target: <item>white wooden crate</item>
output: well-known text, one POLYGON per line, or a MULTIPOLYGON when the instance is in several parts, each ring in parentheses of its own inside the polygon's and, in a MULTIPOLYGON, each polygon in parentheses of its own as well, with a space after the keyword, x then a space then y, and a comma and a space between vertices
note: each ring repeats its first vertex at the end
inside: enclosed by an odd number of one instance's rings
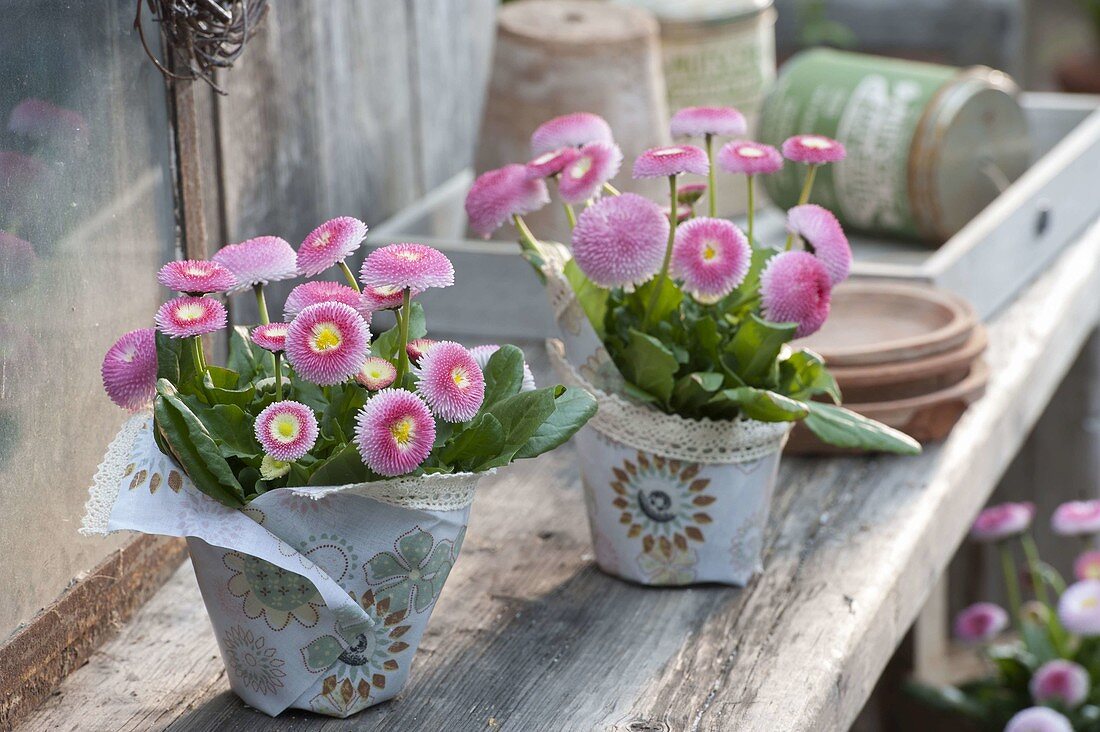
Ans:
MULTIPOLYGON (((1057 94, 1036 93, 1023 95, 1036 161, 1027 172, 955 236, 935 251, 918 243, 851 236, 856 259, 853 276, 890 278, 932 283, 956 292, 970 300, 982 317, 987 319, 1044 269, 1060 251, 1100 215, 1100 98, 1057 94)), ((367 242, 377 245, 397 241, 415 240, 443 249, 456 265, 456 287, 424 295, 431 312, 433 330, 465 335, 499 338, 552 335, 555 329, 538 281, 514 243, 467 239, 463 201, 473 176, 466 171, 377 227, 371 233, 367 242)), ((782 214, 774 209, 761 212, 756 223, 762 239, 777 240, 784 236, 782 214)))

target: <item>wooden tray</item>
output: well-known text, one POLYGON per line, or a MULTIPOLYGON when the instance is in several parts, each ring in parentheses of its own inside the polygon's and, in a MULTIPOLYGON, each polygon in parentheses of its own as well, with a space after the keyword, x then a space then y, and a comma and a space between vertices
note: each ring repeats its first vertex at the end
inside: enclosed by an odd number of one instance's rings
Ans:
POLYGON ((796 343, 820 354, 830 367, 874 366, 922 359, 959 348, 969 339, 978 319, 974 311, 964 300, 943 290, 893 282, 856 281, 841 284, 833 293, 830 315, 822 330, 796 343))
MULTIPOLYGON (((983 360, 977 360, 966 379, 953 386, 937 392, 907 399, 867 404, 844 404, 847 408, 900 430, 922 443, 938 441, 945 438, 969 406, 983 395, 990 373, 989 368, 983 360)), ((796 424, 785 449, 790 454, 856 454, 862 451, 836 447, 822 443, 803 424, 796 424)))

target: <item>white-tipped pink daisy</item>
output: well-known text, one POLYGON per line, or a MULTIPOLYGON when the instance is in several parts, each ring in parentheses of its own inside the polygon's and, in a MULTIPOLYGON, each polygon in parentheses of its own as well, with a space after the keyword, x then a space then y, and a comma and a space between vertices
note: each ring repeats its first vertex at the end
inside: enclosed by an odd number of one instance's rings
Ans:
POLYGON ((406 352, 409 358, 414 364, 418 363, 423 356, 428 352, 428 350, 438 343, 438 341, 430 338, 419 338, 413 340, 406 344, 406 352))
POLYGON ((104 388, 110 399, 117 405, 129 411, 137 411, 149 405, 156 395, 157 359, 154 328, 142 328, 124 334, 109 348, 102 362, 101 372, 104 388))
POLYGON ((420 370, 416 391, 426 402, 434 414, 445 421, 455 423, 468 421, 476 415, 484 400, 485 382, 481 368, 471 353, 458 343, 443 341, 434 344, 423 356, 419 364, 420 370))
POLYGON ((532 178, 547 178, 558 174, 568 165, 578 158, 580 154, 578 148, 567 147, 544 153, 534 158, 526 164, 527 175, 532 178))
POLYGON ((761 143, 744 140, 735 140, 723 146, 717 156, 718 167, 725 172, 733 174, 754 175, 775 173, 783 167, 783 156, 775 147, 761 143))
POLYGON ((550 202, 549 193, 544 180, 529 173, 527 166, 516 163, 482 173, 475 181, 467 195, 465 207, 471 229, 479 235, 486 238, 512 216, 526 214, 540 209, 550 202))
POLYGON ((192 295, 229 291, 237 286, 237 278, 229 269, 215 261, 197 260, 170 261, 159 270, 157 277, 159 283, 172 290, 192 295))
POLYGON ((185 338, 215 332, 225 327, 227 322, 227 313, 225 307, 217 300, 205 297, 183 296, 168 301, 159 308, 155 316, 155 320, 158 330, 173 338, 185 338))
POLYGON ((1019 535, 1028 530, 1035 515, 1036 507, 1032 502, 1007 502, 984 508, 972 524, 969 535, 972 540, 980 542, 997 542, 1019 535))
POLYGON ((272 403, 260 413, 255 422, 255 434, 266 454, 279 461, 290 462, 304 457, 314 445, 319 433, 317 420, 312 410, 304 404, 289 400, 272 403))
POLYGON ((280 353, 286 350, 286 340, 289 329, 289 323, 270 323, 258 326, 251 331, 251 338, 255 344, 268 351, 275 353, 280 353))
POLYGON ((1059 598, 1057 609, 1059 619, 1064 627, 1072 633, 1083 636, 1100 636, 1100 581, 1091 579, 1079 581, 1069 586, 1059 598))
POLYGON ((427 405, 415 394, 401 389, 385 389, 373 395, 358 414, 355 440, 364 463, 372 470, 380 475, 390 477, 403 475, 413 471, 429 457, 435 438, 435 423, 427 405))
POLYGON ((804 134, 791 137, 783 142, 781 148, 783 156, 791 161, 808 164, 819 164, 837 162, 843 160, 846 155, 846 150, 843 144, 836 140, 820 135, 804 134))
POLYGON ((297 251, 296 264, 302 275, 309 277, 315 276, 342 261, 360 246, 366 235, 368 228, 365 223, 353 217, 343 216, 326 221, 307 235, 297 251))
POLYGON ((289 321, 305 307, 323 302, 340 302, 361 311, 365 316, 369 316, 370 310, 364 307, 363 299, 359 292, 348 286, 340 283, 328 281, 312 281, 298 285, 291 290, 284 303, 284 318, 289 321))
POLYGON ((980 602, 969 606, 959 613, 955 620, 954 629, 955 636, 962 641, 969 643, 987 643, 991 641, 1008 627, 1009 619, 1008 613, 998 605, 986 602, 980 602))
POLYGON ((370 332, 366 323, 356 310, 342 303, 326 302, 305 307, 290 323, 286 338, 286 355, 298 376, 320 385, 335 385, 355 376, 368 356, 370 341, 370 332))
POLYGON ((836 285, 848 277, 852 262, 852 252, 847 238, 836 216, 830 211, 816 204, 804 204, 793 208, 788 211, 787 225, 788 231, 802 238, 808 250, 824 263, 832 284, 836 285))
POLYGON ((378 357, 371 357, 366 360, 356 376, 357 382, 371 391, 377 391, 391 386, 396 378, 396 367, 388 360, 378 357))
POLYGON ((1071 501, 1059 505, 1052 514, 1051 525, 1055 533, 1064 536, 1086 536, 1100 533, 1100 500, 1071 501))
POLYGON ((642 283, 656 274, 661 268, 670 228, 669 220, 657 205, 645 197, 630 192, 621 195, 603 198, 582 213, 573 232, 573 253, 576 263, 590 280, 601 287, 610 288, 642 283))
POLYGON ((1080 665, 1065 659, 1054 659, 1043 664, 1032 676, 1029 687, 1033 700, 1038 704, 1060 704, 1069 709, 1075 708, 1084 702, 1091 688, 1088 671, 1080 665))
POLYGON ((545 153, 568 147, 580 147, 593 142, 610 143, 614 142, 611 128, 603 118, 595 114, 583 112, 577 112, 556 117, 543 123, 533 132, 531 139, 532 156, 539 156, 545 153))
POLYGON ((671 271, 674 277, 683 281, 686 290, 702 302, 713 302, 727 295, 743 281, 749 269, 752 253, 746 237, 732 222, 724 219, 700 217, 685 222, 677 228, 671 263, 671 271))
POLYGON ((635 159, 632 174, 635 179, 667 177, 688 173, 707 175, 709 170, 709 162, 706 152, 700 148, 689 145, 652 148, 643 153, 635 159))
POLYGON ((238 282, 229 292, 239 292, 258 285, 265 285, 271 282, 284 280, 298 276, 298 272, 295 252, 288 242, 276 236, 261 236, 236 244, 227 245, 214 254, 212 260, 228 268, 236 277, 238 282))
POLYGON ((375 249, 366 257, 361 269, 360 280, 369 287, 385 286, 405 290, 422 291, 435 287, 447 287, 454 284, 454 269, 449 259, 439 250, 422 244, 410 243, 397 243, 375 249))
MULTIPOLYGON (((500 349, 500 345, 494 344, 487 344, 474 347, 469 350, 483 373, 488 364, 489 359, 500 349)), ((526 361, 524 361, 522 383, 520 391, 531 391, 537 389, 536 384, 533 374, 526 361)))
POLYGON ((612 143, 591 143, 581 148, 575 161, 565 167, 558 182, 559 195, 565 203, 580 204, 594 197, 604 184, 614 177, 618 172, 624 156, 618 146, 612 143))
MULTIPOLYGON (((374 286, 364 285, 360 304, 358 308, 361 312, 372 312, 382 310, 401 308, 403 301, 403 291, 399 288, 385 285, 381 286, 374 286)), ((418 290, 413 290, 411 294, 412 298, 419 294, 418 290)))
POLYGON ((740 111, 731 107, 719 107, 697 106, 680 109, 670 119, 670 131, 673 137, 703 137, 709 135, 733 137, 744 135, 747 129, 746 119, 740 111))
POLYGON ((772 257, 761 274, 760 290, 764 314, 767 320, 777 323, 797 323, 796 338, 806 337, 819 329, 828 317, 831 295, 831 286, 828 273, 823 263, 808 252, 798 251, 784 251, 772 257))

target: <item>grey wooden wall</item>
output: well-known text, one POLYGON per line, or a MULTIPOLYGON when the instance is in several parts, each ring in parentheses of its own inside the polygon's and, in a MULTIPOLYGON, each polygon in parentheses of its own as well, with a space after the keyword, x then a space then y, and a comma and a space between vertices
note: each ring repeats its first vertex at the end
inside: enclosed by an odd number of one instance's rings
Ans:
MULTIPOLYGON (((206 234, 211 249, 265 233, 282 236, 296 246, 315 225, 335 215, 353 215, 375 225, 471 164, 487 79, 498 0, 272 0, 268 18, 235 67, 221 77, 228 94, 222 97, 197 89, 202 141, 206 234)), ((236 322, 254 322, 252 298, 240 297, 233 303, 236 322)), ((272 296, 281 303, 279 287, 272 296)))

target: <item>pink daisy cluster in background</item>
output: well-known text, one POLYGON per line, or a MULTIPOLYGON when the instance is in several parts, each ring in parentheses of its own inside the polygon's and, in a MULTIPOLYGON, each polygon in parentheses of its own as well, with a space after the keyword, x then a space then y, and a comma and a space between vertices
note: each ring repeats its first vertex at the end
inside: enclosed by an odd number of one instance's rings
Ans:
POLYGON ((995 603, 981 602, 972 605, 960 612, 956 619, 954 629, 955 635, 961 640, 973 643, 987 643, 1008 628, 1009 623, 1009 617, 1007 612, 995 603))

